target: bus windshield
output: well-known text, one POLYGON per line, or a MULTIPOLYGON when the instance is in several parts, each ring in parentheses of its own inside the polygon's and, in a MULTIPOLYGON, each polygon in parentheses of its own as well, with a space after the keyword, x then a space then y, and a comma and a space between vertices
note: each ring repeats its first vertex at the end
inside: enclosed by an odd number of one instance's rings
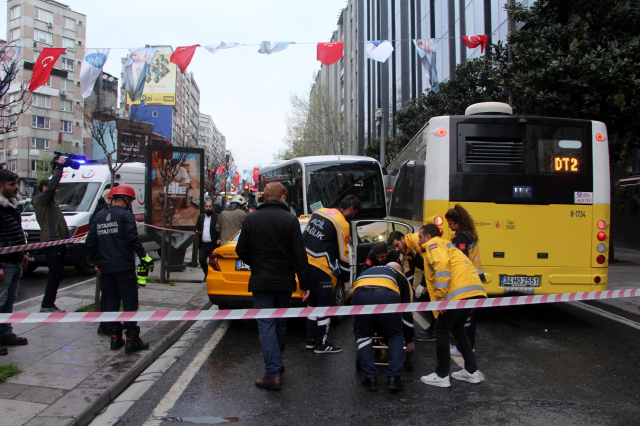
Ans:
POLYGON ((363 204, 356 218, 384 218, 386 214, 385 197, 380 167, 377 163, 369 162, 354 162, 352 163, 326 164, 312 164, 306 166, 307 194, 307 200, 309 212, 315 211, 321 208, 336 208, 344 197, 348 195, 355 195, 363 204))
MULTIPOLYGON (((55 198, 62 212, 78 212, 89 211, 98 191, 100 187, 100 183, 94 183, 80 182, 78 183, 63 183, 59 184, 55 198)), ((33 204, 30 204, 24 212, 34 212, 33 204)))

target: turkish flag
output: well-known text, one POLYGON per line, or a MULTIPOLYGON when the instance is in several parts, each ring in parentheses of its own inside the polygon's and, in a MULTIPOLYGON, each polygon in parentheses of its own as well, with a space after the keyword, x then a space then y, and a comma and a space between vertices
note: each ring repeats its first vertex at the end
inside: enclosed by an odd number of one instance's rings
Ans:
POLYGON ((55 63, 65 49, 63 48, 43 48, 42 52, 39 55, 33 69, 33 73, 28 90, 32 92, 47 82, 49 78, 55 63))
POLYGON ((343 42, 332 42, 328 43, 318 43, 317 48, 317 60, 328 66, 334 63, 343 58, 343 42))
POLYGON ((225 167, 226 167, 223 163, 221 166, 220 164, 219 170, 218 168, 217 174, 221 174, 225 171, 225 167))
POLYGON ((463 36, 461 37, 463 41, 468 48, 473 48, 481 46, 481 52, 483 53, 488 41, 487 35, 476 35, 474 36, 463 36))
POLYGON ((199 45, 189 46, 177 47, 170 57, 170 62, 176 64, 180 69, 182 74, 185 72, 193 57, 196 49, 199 45))
POLYGON ((235 175, 234 180, 234 184, 238 185, 240 182, 240 176, 238 172, 236 172, 235 175))
POLYGON ((254 168, 253 175, 253 180, 256 184, 258 182, 259 176, 259 168, 254 168))

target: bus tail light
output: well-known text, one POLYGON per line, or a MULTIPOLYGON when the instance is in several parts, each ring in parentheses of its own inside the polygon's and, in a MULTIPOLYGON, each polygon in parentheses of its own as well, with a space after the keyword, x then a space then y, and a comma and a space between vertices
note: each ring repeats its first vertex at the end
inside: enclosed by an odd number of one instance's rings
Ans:
POLYGON ((602 281, 601 280, 600 276, 596 276, 595 278, 594 276, 594 283, 598 284, 602 281))
POLYGON ((601 255, 597 256, 596 260, 598 264, 604 264, 606 260, 605 256, 604 255, 601 255))
POLYGON ((597 239, 600 241, 604 241, 605 240, 607 236, 605 232, 599 232, 597 235, 597 239))
POLYGON ((439 227, 444 223, 444 221, 442 217, 438 216, 437 215, 434 219, 434 224, 439 227))
POLYGON ((597 133, 596 136, 597 141, 601 142, 604 141, 605 138, 603 134, 601 133, 597 133))
POLYGON ((600 229, 605 229, 607 226, 606 221, 602 220, 601 220, 597 222, 597 227, 600 229))
POLYGON ((211 254, 209 258, 209 264, 215 271, 220 272, 221 272, 221 268, 217 260, 222 258, 222 256, 217 254, 211 254))
POLYGON ((437 135, 440 137, 442 137, 446 136, 446 129, 442 128, 439 128, 437 131, 437 135))

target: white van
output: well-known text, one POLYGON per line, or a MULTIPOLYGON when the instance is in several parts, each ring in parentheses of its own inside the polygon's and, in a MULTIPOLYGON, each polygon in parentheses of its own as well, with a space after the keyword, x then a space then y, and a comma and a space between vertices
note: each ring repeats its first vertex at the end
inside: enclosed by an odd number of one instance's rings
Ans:
MULTIPOLYGON (((85 164, 77 170, 65 168, 58 189, 56 199, 68 225, 70 238, 78 238, 87 236, 89 219, 97 206, 99 198, 105 189, 110 189, 111 177, 108 166, 104 164, 85 164)), ((131 185, 137 194, 136 199, 133 204, 133 212, 137 222, 144 222, 145 216, 145 163, 126 163, 116 172, 115 183, 131 185)), ((90 275, 95 273, 94 266, 88 257, 88 253, 84 243, 67 244, 67 250, 65 266, 74 266, 82 275, 90 275)), ((35 243, 40 242, 40 230, 32 204, 22 214, 22 226, 28 237, 28 243, 35 243)), ((30 250, 30 259, 28 270, 32 271, 41 266, 47 266, 45 257, 42 250, 30 250)), ((156 250, 160 247, 146 235, 143 225, 139 224, 138 229, 141 240, 147 251, 156 250)))

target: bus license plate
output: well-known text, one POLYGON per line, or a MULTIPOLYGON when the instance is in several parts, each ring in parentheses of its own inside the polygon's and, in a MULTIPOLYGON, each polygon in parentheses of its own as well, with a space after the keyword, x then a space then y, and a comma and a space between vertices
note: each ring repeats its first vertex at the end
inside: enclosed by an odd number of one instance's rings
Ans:
POLYGON ((514 276, 500 276, 500 286, 507 287, 540 287, 540 277, 514 276))
POLYGON ((237 260, 236 263, 236 270, 250 270, 250 269, 249 265, 246 265, 243 261, 239 260, 237 260))

